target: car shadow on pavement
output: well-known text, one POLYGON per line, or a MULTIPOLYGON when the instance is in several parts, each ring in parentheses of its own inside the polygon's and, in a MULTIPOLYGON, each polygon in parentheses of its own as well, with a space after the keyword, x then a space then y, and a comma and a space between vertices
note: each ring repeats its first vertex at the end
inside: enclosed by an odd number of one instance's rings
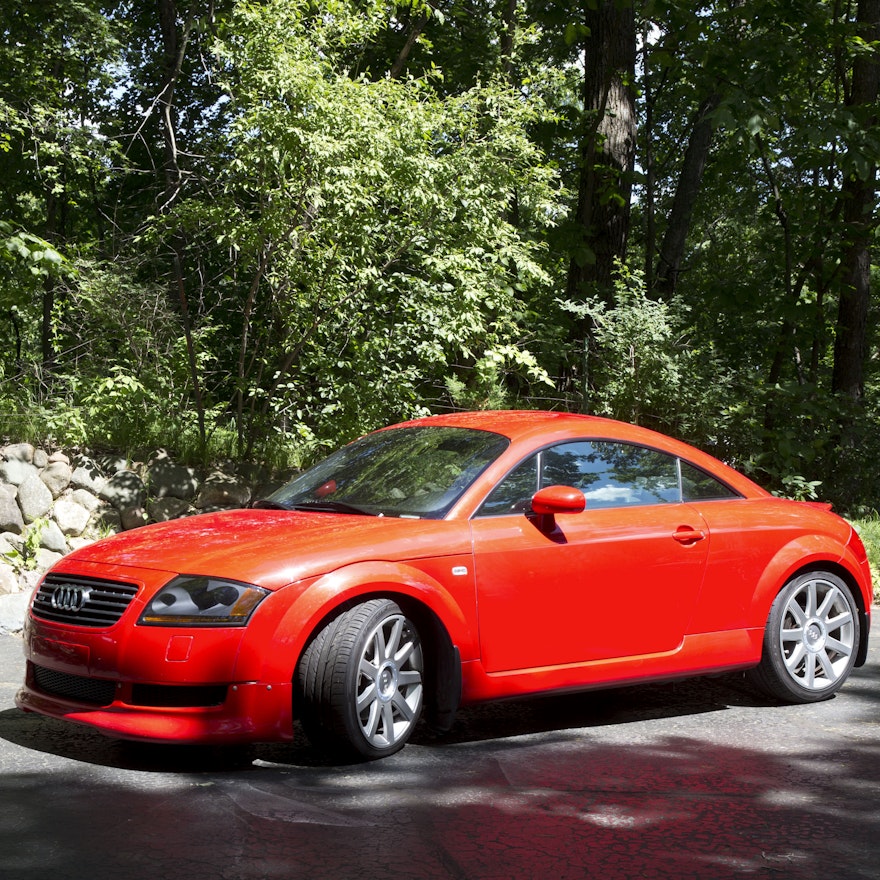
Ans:
MULTIPOLYGON (((518 737, 559 733, 574 730, 722 712, 733 706, 757 707, 772 704, 750 689, 739 673, 649 685, 642 685, 480 704, 461 708, 450 731, 436 734, 422 722, 408 747, 421 746, 433 749, 456 744, 512 741, 518 737)), ((256 766, 327 767, 339 764, 308 742, 298 725, 293 743, 208 747, 204 746, 142 743, 108 738, 87 727, 13 710, 0 711, 0 739, 38 752, 119 769, 168 773, 209 773, 221 771, 249 772, 256 766)))

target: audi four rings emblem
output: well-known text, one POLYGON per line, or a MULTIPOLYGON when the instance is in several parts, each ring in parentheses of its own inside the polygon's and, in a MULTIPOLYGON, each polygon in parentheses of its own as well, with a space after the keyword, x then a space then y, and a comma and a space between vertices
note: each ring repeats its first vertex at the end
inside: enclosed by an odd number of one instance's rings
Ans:
POLYGON ((52 607, 57 610, 63 610, 76 613, 81 610, 89 598, 90 590, 80 587, 64 586, 56 588, 52 596, 51 603, 52 607))

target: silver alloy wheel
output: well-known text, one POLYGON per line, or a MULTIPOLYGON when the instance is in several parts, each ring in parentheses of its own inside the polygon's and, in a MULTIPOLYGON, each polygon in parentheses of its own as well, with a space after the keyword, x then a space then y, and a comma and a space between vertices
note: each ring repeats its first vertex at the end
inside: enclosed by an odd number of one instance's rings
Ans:
POLYGON ((363 735, 369 744, 378 749, 388 749, 409 735, 419 716, 423 691, 422 677, 423 667, 422 651, 412 625, 402 614, 393 614, 382 619, 368 635, 358 662, 356 693, 356 712, 363 735))
POLYGON ((834 581, 818 575, 804 580, 788 597, 782 612, 778 632, 779 646, 785 667, 792 679, 808 691, 820 692, 832 687, 849 672, 856 645, 856 623, 851 602, 834 581))

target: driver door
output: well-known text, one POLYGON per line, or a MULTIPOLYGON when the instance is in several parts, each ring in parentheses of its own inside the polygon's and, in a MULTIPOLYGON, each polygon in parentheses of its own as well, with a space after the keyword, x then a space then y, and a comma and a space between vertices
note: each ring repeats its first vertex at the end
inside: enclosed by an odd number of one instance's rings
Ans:
POLYGON ((708 552, 708 527, 698 512, 681 501, 677 459, 648 448, 607 441, 581 441, 554 446, 523 462, 495 488, 471 522, 474 553, 482 662, 487 672, 503 672, 673 651, 680 645, 702 584, 708 552), (576 486, 587 497, 583 513, 556 515, 553 529, 525 512, 534 491, 548 485, 576 486))

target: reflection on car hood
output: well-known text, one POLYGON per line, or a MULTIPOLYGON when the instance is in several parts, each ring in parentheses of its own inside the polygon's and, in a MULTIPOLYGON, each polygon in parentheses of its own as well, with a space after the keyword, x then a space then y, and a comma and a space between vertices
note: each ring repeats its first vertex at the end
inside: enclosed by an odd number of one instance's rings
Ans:
POLYGON ((71 553, 63 562, 66 569, 78 560, 170 572, 222 576, 275 589, 299 579, 337 569, 343 565, 362 560, 398 560, 468 552, 468 532, 462 523, 321 513, 266 510, 239 510, 201 515, 143 527, 113 536, 71 553))

